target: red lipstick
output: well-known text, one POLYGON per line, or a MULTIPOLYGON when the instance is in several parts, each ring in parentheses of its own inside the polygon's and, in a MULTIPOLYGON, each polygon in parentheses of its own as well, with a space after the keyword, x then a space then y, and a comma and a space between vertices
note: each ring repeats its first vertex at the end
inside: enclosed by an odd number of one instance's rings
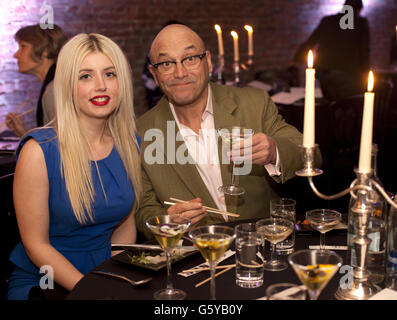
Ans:
POLYGON ((91 103, 97 106, 103 106, 108 104, 110 100, 110 97, 106 95, 102 95, 100 96, 96 96, 90 99, 91 103))

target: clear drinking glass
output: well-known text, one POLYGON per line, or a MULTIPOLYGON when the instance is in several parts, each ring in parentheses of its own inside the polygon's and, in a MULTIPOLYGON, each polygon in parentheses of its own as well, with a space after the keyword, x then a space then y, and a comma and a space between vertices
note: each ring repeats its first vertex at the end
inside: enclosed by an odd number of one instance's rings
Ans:
POLYGON ((296 273, 300 280, 305 286, 307 288, 310 300, 316 300, 324 288, 335 274, 342 264, 342 259, 339 255, 332 251, 326 250, 301 250, 295 252, 288 257, 288 261, 296 273))
MULTIPOLYGON (((222 140, 223 145, 227 147, 230 152, 232 151, 232 145, 243 142, 245 140, 250 143, 247 139, 252 139, 253 130, 247 128, 236 126, 228 127, 218 130, 218 133, 222 140)), ((231 180, 231 184, 229 185, 219 187, 219 191, 220 191, 228 195, 241 195, 245 193, 244 188, 238 186, 235 180, 235 176, 236 164, 234 161, 231 161, 232 167, 231 180)))
POLYGON ((236 233, 235 245, 236 251, 235 255, 236 267, 236 284, 241 287, 248 288, 254 288, 262 286, 263 282, 264 270, 263 246, 264 240, 257 232, 255 223, 243 223, 235 226, 235 235, 236 233))
POLYGON ((234 229, 230 227, 210 225, 211 226, 204 226, 198 227, 189 231, 189 236, 197 246, 204 259, 209 263, 211 275, 210 288, 210 300, 216 300, 215 289, 215 276, 216 266, 218 261, 223 255, 227 251, 235 237, 234 229))
POLYGON ((306 212, 306 218, 312 228, 320 232, 320 250, 325 250, 325 233, 333 229, 341 221, 342 215, 338 212, 334 210, 326 209, 314 209, 306 212))
MULTIPOLYGON (((274 218, 281 218, 291 220, 295 225, 296 221, 296 202, 294 199, 286 198, 281 198, 279 199, 274 199, 270 201, 270 216, 274 218)), ((294 251, 295 241, 295 227, 293 231, 288 237, 288 238, 281 242, 276 245, 276 249, 277 253, 285 254, 289 254, 294 251)))
POLYGON ((179 289, 174 289, 171 278, 171 268, 172 250, 177 244, 184 233, 189 227, 191 223, 189 219, 181 216, 182 215, 162 215, 160 216, 156 216, 149 218, 146 222, 147 227, 151 230, 154 236, 166 254, 167 264, 167 287, 154 293, 154 298, 157 300, 181 300, 186 297, 186 293, 179 289))
POLYGON ((256 222, 257 233, 263 237, 263 238, 271 243, 271 259, 264 266, 264 270, 271 271, 281 271, 287 268, 288 264, 284 261, 279 260, 275 251, 276 244, 286 239, 292 232, 294 228, 294 223, 290 220, 279 218, 269 218, 265 219, 262 219, 256 222))

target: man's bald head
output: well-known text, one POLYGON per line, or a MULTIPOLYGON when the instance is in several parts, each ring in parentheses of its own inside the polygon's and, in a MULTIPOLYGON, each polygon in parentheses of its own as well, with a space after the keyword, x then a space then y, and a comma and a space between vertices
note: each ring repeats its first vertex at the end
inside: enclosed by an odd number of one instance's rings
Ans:
POLYGON ((164 52, 162 51, 167 51, 168 47, 172 47, 175 45, 180 45, 184 48, 197 48, 201 52, 205 50, 205 45, 203 41, 199 35, 194 31, 190 28, 182 24, 173 24, 165 27, 159 32, 153 41, 151 46, 150 53, 150 59, 152 63, 155 63, 161 56, 164 52))
POLYGON ((209 75, 212 70, 211 56, 209 51, 205 50, 204 42, 198 35, 198 34, 188 27, 180 24, 173 24, 163 28, 153 41, 150 52, 150 59, 153 64, 165 63, 172 66, 171 72, 162 73, 157 67, 150 65, 149 69, 155 80, 169 100, 175 106, 185 107, 189 106, 204 109, 207 101, 208 91, 209 75), (190 58, 198 58, 200 55, 199 61, 193 68, 189 65, 185 66, 183 62, 190 58))

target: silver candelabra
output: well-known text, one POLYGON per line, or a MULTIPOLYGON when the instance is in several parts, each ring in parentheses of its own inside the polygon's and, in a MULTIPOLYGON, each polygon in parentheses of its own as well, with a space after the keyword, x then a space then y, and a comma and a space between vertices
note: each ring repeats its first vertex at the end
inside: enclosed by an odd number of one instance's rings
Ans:
POLYGON ((373 210, 373 200, 371 195, 375 187, 391 206, 397 209, 397 204, 388 195, 379 183, 372 179, 372 172, 364 173, 356 169, 355 171, 357 178, 351 183, 350 187, 334 195, 325 195, 318 191, 313 182, 313 176, 321 175, 323 171, 314 167, 314 154, 318 144, 313 147, 305 147, 301 146, 303 163, 304 168, 296 172, 296 175, 308 178, 309 183, 314 193, 319 197, 326 200, 333 200, 342 197, 350 192, 351 195, 354 200, 351 209, 358 217, 358 229, 357 234, 353 241, 356 250, 358 261, 358 266, 354 268, 353 279, 352 286, 345 288, 339 288, 335 294, 335 297, 340 300, 362 300, 367 299, 377 292, 377 288, 371 284, 368 278, 369 274, 366 268, 366 259, 369 246, 371 242, 367 235, 368 231, 368 224, 370 216, 373 210))

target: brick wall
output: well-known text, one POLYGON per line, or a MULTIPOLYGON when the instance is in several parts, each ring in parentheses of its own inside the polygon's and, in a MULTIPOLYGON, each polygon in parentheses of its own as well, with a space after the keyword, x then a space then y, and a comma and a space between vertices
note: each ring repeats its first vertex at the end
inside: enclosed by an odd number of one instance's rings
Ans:
MULTIPOLYGON (((344 0, 216 0, 80 0, 19 0, 11 1, 1 0, 0 7, 0 117, 13 110, 27 98, 32 99, 35 106, 41 84, 34 76, 18 74, 16 61, 12 56, 17 47, 12 35, 21 27, 30 24, 39 23, 41 17, 40 8, 43 4, 50 4, 54 9, 55 23, 59 25, 70 35, 82 32, 94 32, 101 33, 114 39, 122 48, 130 61, 133 71, 135 90, 135 107, 138 116, 146 111, 145 92, 141 84, 140 76, 151 41, 163 24, 170 19, 176 19, 193 27, 202 37, 215 57, 217 53, 217 40, 213 25, 219 23, 223 30, 226 64, 230 68, 233 50, 230 32, 234 28, 240 35, 240 57, 246 60, 247 44, 247 33, 243 28, 244 24, 251 24, 254 28, 255 71, 267 68, 285 68, 290 62, 296 49, 306 38, 319 22, 322 16, 339 11, 343 4, 344 0)), ((386 68, 389 62, 389 44, 397 23, 397 2, 393 0, 364 0, 365 8, 362 14, 369 19, 371 30, 371 60, 373 67, 386 68)))

